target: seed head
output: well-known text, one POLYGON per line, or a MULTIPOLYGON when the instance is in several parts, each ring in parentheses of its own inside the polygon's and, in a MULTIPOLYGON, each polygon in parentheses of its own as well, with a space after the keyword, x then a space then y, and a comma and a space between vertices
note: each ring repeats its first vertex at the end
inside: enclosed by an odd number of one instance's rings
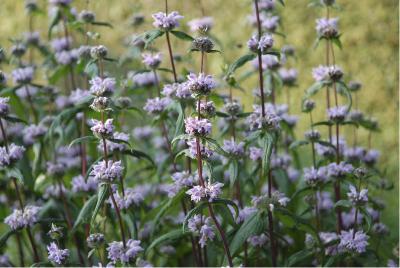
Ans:
POLYGON ((214 46, 214 44, 212 40, 210 38, 206 37, 198 37, 194 39, 192 43, 192 48, 199 51, 209 53, 207 52, 211 52, 214 46))

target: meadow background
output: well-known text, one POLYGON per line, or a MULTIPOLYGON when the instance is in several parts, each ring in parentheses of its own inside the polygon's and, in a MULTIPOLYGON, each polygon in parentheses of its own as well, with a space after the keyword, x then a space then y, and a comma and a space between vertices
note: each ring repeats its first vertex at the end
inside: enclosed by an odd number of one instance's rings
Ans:
MULTIPOLYGON (((333 12, 333 16, 339 16, 342 35, 343 50, 336 52, 337 64, 342 67, 346 74, 345 81, 358 80, 364 85, 358 96, 360 110, 376 118, 379 122, 381 132, 372 136, 372 146, 380 150, 381 154, 379 165, 386 173, 387 179, 394 183, 395 190, 382 194, 381 198, 386 201, 388 206, 383 215, 383 220, 390 228, 393 241, 399 236, 399 135, 399 88, 398 79, 399 67, 398 42, 399 32, 398 28, 399 22, 398 0, 337 0, 343 10, 333 12)), ((246 42, 253 32, 247 18, 251 11, 251 0, 169 0, 170 10, 176 10, 185 16, 181 27, 186 28, 186 22, 203 15, 212 16, 216 24, 211 33, 221 41, 222 55, 213 55, 208 62, 208 72, 222 76, 222 67, 247 52, 246 42)), ((304 92, 312 83, 311 69, 325 61, 323 46, 313 50, 316 35, 315 30, 315 19, 324 15, 323 10, 308 7, 309 0, 285 0, 286 7, 282 9, 283 31, 287 36, 277 39, 278 47, 284 44, 292 44, 296 47, 297 61, 292 65, 299 70, 298 87, 291 89, 291 112, 300 114, 300 102, 304 92)), ((109 22, 115 27, 99 29, 102 36, 100 42, 109 48, 109 52, 113 57, 126 53, 127 47, 123 44, 135 33, 140 33, 152 27, 151 14, 164 9, 164 0, 91 0, 89 9, 94 11, 98 20, 109 22), (130 25, 131 16, 137 13, 145 15, 145 25, 135 28, 130 25)), ((27 30, 28 20, 24 8, 24 0, 1 0, 0 9, 0 45, 7 50, 11 45, 10 38, 27 30)), ((256 83, 255 77, 241 85, 246 91, 237 93, 249 111, 252 99, 251 95, 256 83)), ((35 26, 45 40, 49 21, 46 17, 36 17, 35 26)), ((296 135, 301 137, 309 124, 305 116, 301 115, 296 135)), ((325 117, 323 93, 315 97, 321 111, 316 113, 318 119, 325 117)), ((183 54, 187 52, 189 45, 177 40, 174 50, 183 54)), ((87 0, 75 0, 73 4, 81 10, 85 8, 87 0)), ((360 140, 366 142, 360 146, 367 146, 367 131, 359 130, 360 140)), ((48 1, 38 0, 42 7, 48 1)), ((349 127, 347 134, 350 138, 352 131, 349 127)), ((182 68, 178 62, 178 70, 182 68)), ((169 64, 166 59, 163 64, 169 64)), ((284 101, 282 93, 281 101, 284 101)))

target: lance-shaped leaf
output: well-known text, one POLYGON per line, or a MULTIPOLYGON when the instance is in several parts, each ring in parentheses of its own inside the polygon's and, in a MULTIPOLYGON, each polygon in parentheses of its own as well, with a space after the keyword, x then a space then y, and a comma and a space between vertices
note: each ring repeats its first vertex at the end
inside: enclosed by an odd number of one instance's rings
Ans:
POLYGON ((189 41, 193 41, 194 39, 194 38, 187 34, 181 31, 171 31, 169 32, 178 38, 182 40, 189 41))
POLYGON ((93 225, 98 212, 107 198, 108 198, 110 189, 110 185, 108 184, 102 184, 99 188, 97 196, 97 200, 96 205, 93 211, 93 213, 91 219, 91 225, 93 225))
POLYGON ((248 62, 252 60, 256 57, 256 54, 252 53, 253 54, 247 54, 241 57, 231 64, 228 69, 226 76, 228 77, 234 73, 237 69, 241 67, 248 62))

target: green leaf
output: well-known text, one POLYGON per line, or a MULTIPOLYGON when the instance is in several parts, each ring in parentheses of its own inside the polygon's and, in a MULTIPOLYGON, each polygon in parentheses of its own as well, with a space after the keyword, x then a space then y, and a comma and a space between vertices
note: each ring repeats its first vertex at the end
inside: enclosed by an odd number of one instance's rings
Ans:
POLYGON ((213 205, 224 205, 229 208, 229 206, 233 207, 235 211, 235 218, 238 217, 239 213, 239 209, 236 203, 231 200, 222 198, 217 198, 210 202, 213 205))
POLYGON ((366 232, 367 234, 370 230, 372 225, 372 218, 370 214, 365 207, 359 207, 359 208, 365 219, 367 224, 367 228, 366 232))
POLYGON ((16 231, 11 229, 2 234, 2 236, 0 238, 0 248, 3 248, 5 245, 10 236, 14 234, 15 232, 16 234, 16 231))
POLYGON ((322 125, 327 126, 333 126, 334 124, 333 122, 329 121, 322 121, 318 122, 312 124, 313 127, 322 125))
POLYGON ((314 254, 314 252, 309 249, 306 248, 293 254, 287 259, 287 264, 284 266, 291 267, 302 262, 307 259, 313 256, 314 254))
POLYGON ((95 21, 90 23, 93 25, 98 26, 102 26, 106 27, 113 28, 112 24, 111 24, 107 22, 103 22, 95 21))
POLYGON ((153 165, 155 165, 155 164, 152 158, 147 154, 139 150, 131 149, 130 150, 126 150, 122 152, 122 154, 127 155, 129 155, 135 157, 139 159, 145 158, 146 159, 153 165))
POLYGON ((336 202, 334 206, 334 208, 341 207, 348 208, 352 207, 352 202, 351 202, 348 200, 340 200, 336 202))
POLYGON ((101 185, 99 188, 97 196, 97 200, 96 205, 93 211, 93 213, 91 219, 91 224, 92 226, 98 213, 105 200, 107 199, 109 195, 110 185, 106 184, 101 184, 101 185))
POLYGON ((347 85, 342 81, 337 82, 337 83, 340 87, 340 88, 345 95, 347 99, 347 112, 349 112, 352 106, 352 98, 351 93, 347 85))
POLYGON ((169 244, 174 242, 180 239, 189 234, 189 232, 183 232, 181 228, 177 228, 179 229, 175 229, 167 233, 162 235, 154 240, 153 241, 145 251, 145 255, 152 249, 158 246, 158 245, 167 243, 169 244))
POLYGON ((229 164, 229 169, 228 167, 230 178, 230 182, 231 186, 233 186, 237 179, 239 171, 239 165, 237 160, 233 159, 232 159, 229 164))
POLYGON ((260 234, 265 228, 266 226, 266 217, 263 213, 259 212, 255 213, 246 220, 235 234, 229 246, 231 254, 233 256, 237 253, 240 248, 242 248, 248 238, 251 236, 260 234))
POLYGON ((174 135, 175 137, 179 135, 179 133, 181 133, 183 129, 184 121, 184 113, 183 108, 181 104, 179 104, 178 107, 178 117, 176 123, 175 133, 174 135))
POLYGON ((263 137, 262 142, 263 155, 262 162, 263 174, 268 174, 270 166, 270 160, 274 143, 274 139, 273 136, 267 133, 268 134, 263 137))
POLYGON ((324 84, 323 82, 318 82, 314 83, 311 87, 306 90, 306 93, 304 98, 306 99, 316 94, 319 90, 323 88, 324 84))
POLYGON ((26 121, 17 117, 10 116, 6 116, 4 117, 3 117, 6 121, 14 123, 18 123, 29 124, 26 121))
POLYGON ((109 138, 111 139, 106 139, 114 143, 123 144, 125 144, 129 146, 130 148, 131 146, 129 142, 130 141, 121 140, 123 139, 119 139, 109 138))
POLYGON ((333 43, 334 44, 340 49, 342 49, 342 45, 340 40, 340 36, 336 37, 331 39, 331 40, 333 43))
POLYGON ((69 148, 73 146, 74 145, 81 143, 91 142, 99 140, 94 136, 90 135, 91 136, 78 137, 80 138, 75 139, 69 144, 69 148))
POLYGON ((186 41, 193 41, 194 39, 194 38, 187 34, 181 31, 171 31, 169 32, 178 38, 186 41))
POLYGON ((185 190, 181 190, 180 192, 176 194, 173 198, 168 199, 168 201, 162 204, 159 211, 158 212, 154 218, 153 223, 154 223, 154 227, 153 231, 155 230, 157 226, 160 222, 161 217, 171 208, 177 205, 182 199, 185 195, 185 190))
POLYGON ((48 79, 50 84, 54 85, 55 84, 57 83, 59 79, 66 75, 69 71, 69 70, 68 66, 64 65, 60 65, 62 66, 57 67, 51 74, 48 79))
POLYGON ((80 225, 84 223, 89 223, 90 219, 92 218, 92 214, 96 206, 97 202, 97 195, 98 194, 94 195, 88 200, 85 203, 81 210, 73 227, 73 231, 74 230, 80 225))
POLYGON ((99 69, 97 65, 97 60, 93 59, 95 60, 90 60, 86 65, 84 71, 88 76, 92 78, 98 75, 99 73, 99 69))
POLYGON ((321 145, 326 147, 330 147, 336 150, 336 147, 332 144, 329 142, 320 140, 316 142, 321 145))
POLYGON ((146 48, 156 39, 160 37, 164 34, 164 32, 158 29, 152 29, 154 30, 150 30, 139 36, 138 38, 143 38, 143 40, 145 43, 145 48, 146 48))
POLYGON ((309 143, 309 141, 304 140, 300 140, 298 141, 292 142, 289 147, 289 149, 293 150, 294 149, 301 146, 308 145, 309 143))
POLYGON ((51 22, 48 30, 48 38, 50 39, 51 37, 53 28, 58 24, 62 17, 62 16, 61 12, 59 8, 57 8, 56 13, 51 22))
POLYGON ((189 140, 193 137, 191 135, 187 134, 182 134, 180 135, 179 135, 175 137, 174 138, 171 142, 172 145, 174 145, 177 141, 182 140, 189 140))
POLYGON ((229 154, 219 145, 217 141, 211 138, 207 137, 202 137, 202 139, 206 140, 210 148, 219 154, 224 156, 228 156, 229 154))
POLYGON ((228 77, 234 73, 237 69, 241 67, 246 63, 252 60, 256 57, 256 54, 255 54, 251 53, 253 54, 248 54, 241 57, 231 64, 228 69, 227 74, 226 76, 228 77))
POLYGON ((23 176, 21 172, 18 168, 14 167, 7 169, 6 176, 10 178, 15 178, 22 184, 24 184, 24 180, 23 176))

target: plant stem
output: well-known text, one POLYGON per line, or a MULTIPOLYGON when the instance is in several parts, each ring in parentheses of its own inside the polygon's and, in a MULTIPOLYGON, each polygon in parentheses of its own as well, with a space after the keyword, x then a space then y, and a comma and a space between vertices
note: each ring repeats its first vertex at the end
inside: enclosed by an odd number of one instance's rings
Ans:
POLYGON ((114 208, 115 208, 119 223, 121 235, 122 240, 124 248, 126 248, 126 243, 124 229, 122 219, 120 212, 120 211, 114 197, 112 190, 111 189, 111 194, 110 194, 114 208))
POLYGON ((177 74, 176 72, 174 60, 173 56, 172 51, 170 40, 169 33, 170 32, 166 31, 166 37, 168 48, 170 60, 172 68, 174 78, 174 82, 176 83, 178 82, 177 78, 177 74))
MULTIPOLYGON (((228 244, 226 239, 225 234, 220 225, 218 222, 217 218, 215 216, 211 203, 207 201, 208 210, 211 217, 220 235, 221 239, 223 243, 224 250, 227 257, 228 261, 230 267, 233 267, 233 263, 228 244)), ((205 187, 203 176, 202 162, 200 145, 200 141, 199 137, 196 137, 196 144, 198 172, 199 176, 200 186, 205 187)), ((201 100, 199 97, 198 104, 198 118, 200 119, 201 116, 200 111, 200 104, 201 100)))
MULTIPOLYGON (((273 228, 273 218, 272 213, 269 209, 268 212, 269 232, 270 240, 272 257, 272 265, 275 267, 277 264, 277 250, 274 237, 273 228)), ((259 80, 261 103, 262 118, 266 117, 265 116, 264 97, 263 75, 262 64, 262 57, 261 52, 262 51, 258 50, 258 62, 259 80)), ((262 34, 260 17, 259 13, 258 0, 254 0, 255 7, 257 20, 258 35, 259 41, 262 34)), ((271 198, 272 192, 272 174, 270 169, 268 176, 268 197, 271 198)))

